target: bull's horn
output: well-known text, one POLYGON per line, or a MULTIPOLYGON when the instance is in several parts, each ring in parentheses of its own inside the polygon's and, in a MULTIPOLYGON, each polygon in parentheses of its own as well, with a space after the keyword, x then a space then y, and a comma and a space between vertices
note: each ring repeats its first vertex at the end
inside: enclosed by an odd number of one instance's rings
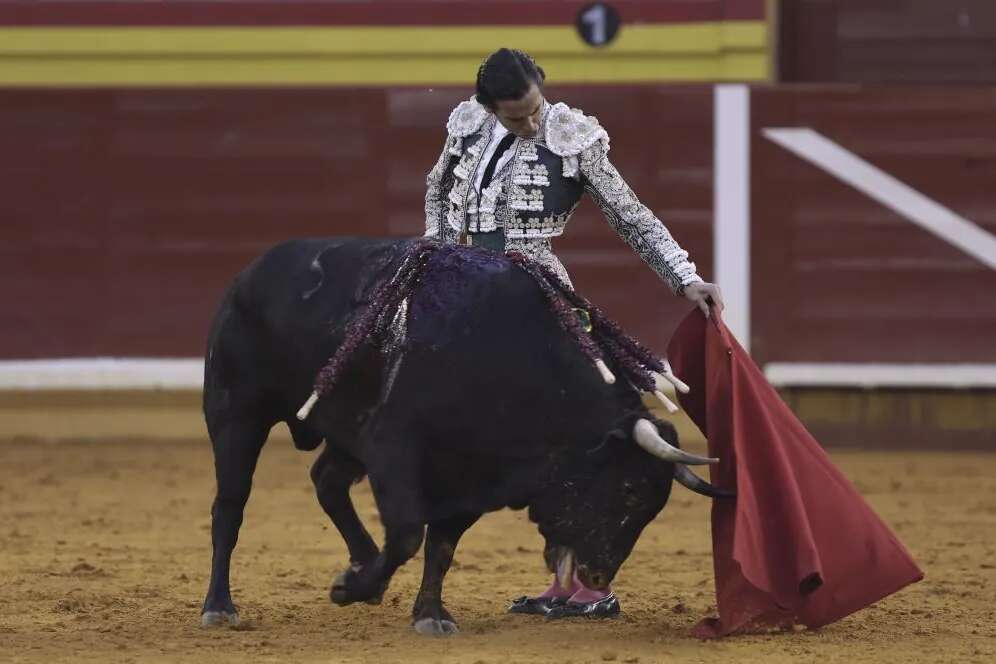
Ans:
POLYGON ((653 423, 648 420, 642 418, 637 420, 633 430, 634 439, 644 449, 655 456, 669 462, 691 465, 700 465, 718 463, 720 459, 699 456, 687 453, 671 445, 661 437, 653 423))
POLYGON ((678 406, 668 399, 666 395, 659 390, 655 390, 654 393, 655 396, 662 404, 669 413, 675 413, 679 410, 678 406))
POLYGON ((683 464, 676 464, 674 471, 674 479, 690 490, 701 495, 714 498, 732 498, 736 496, 736 492, 729 490, 718 488, 696 475, 683 464))
POLYGON ((306 402, 299 410, 296 415, 298 420, 303 421, 308 417, 312 409, 319 399, 319 396, 317 392, 313 392, 306 402))
POLYGON ((608 384, 614 384, 616 379, 613 373, 609 369, 602 359, 597 359, 595 365, 603 379, 608 384))
POLYGON ((566 591, 572 589, 575 568, 574 551, 566 548, 562 550, 557 562, 556 573, 556 579, 560 588, 566 591))

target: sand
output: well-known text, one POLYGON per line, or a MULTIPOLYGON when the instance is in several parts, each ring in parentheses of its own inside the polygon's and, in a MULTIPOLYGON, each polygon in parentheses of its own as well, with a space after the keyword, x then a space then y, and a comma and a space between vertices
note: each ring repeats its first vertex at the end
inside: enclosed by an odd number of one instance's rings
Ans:
MULTIPOLYGON (((410 627, 410 611, 421 572, 421 555, 399 571, 380 606, 335 607, 327 600, 328 584, 346 564, 345 547, 316 502, 307 472, 314 454, 294 451, 286 441, 276 441, 264 449, 233 565, 233 593, 244 622, 239 629, 201 630, 198 617, 210 569, 210 505, 214 491, 212 458, 207 441, 169 442, 123 440, 85 443, 0 442, 0 661, 21 662, 466 662, 472 664, 518 662, 769 662, 994 662, 996 650, 996 454, 840 451, 832 456, 904 542, 928 575, 925 580, 847 619, 817 631, 786 632, 702 642, 690 637, 691 626, 714 609, 707 501, 677 486, 669 505, 645 533, 615 582, 624 613, 616 620, 546 622, 539 618, 505 614, 509 598, 540 589, 547 580, 541 557, 542 540, 522 512, 506 511, 485 516, 462 540, 443 595, 460 624, 461 634, 447 639, 420 637, 410 627)), ((366 484, 353 489, 360 514, 379 539, 376 513, 366 484)))

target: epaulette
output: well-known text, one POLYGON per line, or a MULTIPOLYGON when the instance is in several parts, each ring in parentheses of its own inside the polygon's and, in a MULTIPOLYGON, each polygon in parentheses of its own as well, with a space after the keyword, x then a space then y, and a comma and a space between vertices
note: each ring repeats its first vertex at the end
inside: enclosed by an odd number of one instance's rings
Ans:
POLYGON ((447 130, 450 136, 462 138, 471 135, 481 127, 491 112, 472 97, 471 99, 460 103, 451 113, 447 122, 447 130))
POLYGON ((560 102, 552 106, 547 116, 545 130, 545 141, 548 148, 557 155, 563 157, 577 156, 600 139, 607 144, 609 139, 607 132, 601 126, 596 118, 592 116, 586 116, 580 109, 573 109, 560 102))

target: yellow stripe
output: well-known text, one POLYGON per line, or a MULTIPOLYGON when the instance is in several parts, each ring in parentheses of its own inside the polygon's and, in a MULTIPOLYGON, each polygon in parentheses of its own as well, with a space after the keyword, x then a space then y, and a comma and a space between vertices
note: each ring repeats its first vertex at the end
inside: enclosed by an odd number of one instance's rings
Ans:
POLYGON ((596 50, 584 43, 572 28, 565 26, 528 26, 508 28, 487 26, 403 27, 190 28, 0 28, 0 55, 46 54, 133 55, 262 55, 402 55, 409 54, 438 55, 485 54, 500 44, 513 44, 528 51, 577 55, 655 53, 714 53, 726 50, 756 50, 766 48, 765 24, 759 21, 637 25, 624 27, 619 39, 605 48, 596 50))
POLYGON ((561 83, 690 80, 767 80, 767 25, 760 21, 641 25, 625 26, 614 44, 596 50, 583 43, 571 26, 552 26, 213 28, 0 28, 0 85, 163 85, 400 84, 467 83, 484 55, 503 45, 514 45, 535 54, 552 80, 561 83))

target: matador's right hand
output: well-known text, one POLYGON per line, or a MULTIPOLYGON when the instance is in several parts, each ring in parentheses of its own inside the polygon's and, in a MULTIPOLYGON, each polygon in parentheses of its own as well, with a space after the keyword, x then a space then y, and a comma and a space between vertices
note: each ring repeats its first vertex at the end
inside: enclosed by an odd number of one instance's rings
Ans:
POLYGON ((685 286, 683 293, 685 297, 695 303, 708 319, 710 315, 710 304, 713 304, 717 307, 717 311, 721 313, 724 307, 720 289, 717 285, 706 282, 697 282, 685 286))

